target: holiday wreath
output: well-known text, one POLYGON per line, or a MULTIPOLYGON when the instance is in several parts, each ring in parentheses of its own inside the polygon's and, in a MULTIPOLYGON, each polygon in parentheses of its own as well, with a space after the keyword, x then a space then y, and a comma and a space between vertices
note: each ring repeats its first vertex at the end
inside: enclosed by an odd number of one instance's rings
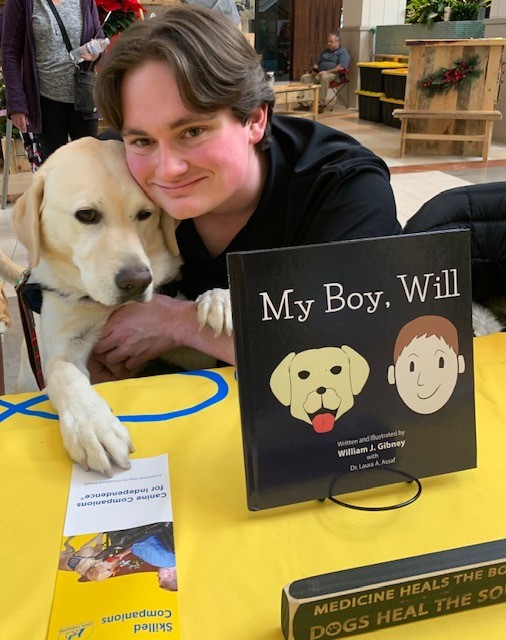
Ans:
POLYGON ((423 93, 429 97, 449 91, 452 87, 458 89, 463 84, 468 83, 479 76, 483 71, 477 68, 480 61, 480 57, 476 55, 465 59, 458 59, 454 61, 454 67, 450 68, 441 68, 437 71, 421 79, 418 83, 418 87, 423 93))

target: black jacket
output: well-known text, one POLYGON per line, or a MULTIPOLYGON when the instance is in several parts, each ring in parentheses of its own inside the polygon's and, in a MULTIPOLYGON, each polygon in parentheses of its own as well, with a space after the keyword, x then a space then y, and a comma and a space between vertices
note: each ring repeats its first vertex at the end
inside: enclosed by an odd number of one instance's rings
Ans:
POLYGON ((497 182, 493 183, 472 185, 450 189, 439 194, 424 204, 416 214, 409 220, 404 229, 403 233, 413 233, 449 229, 470 229, 472 236, 472 246, 471 250, 473 299, 482 303, 492 296, 506 295, 506 182, 497 182))

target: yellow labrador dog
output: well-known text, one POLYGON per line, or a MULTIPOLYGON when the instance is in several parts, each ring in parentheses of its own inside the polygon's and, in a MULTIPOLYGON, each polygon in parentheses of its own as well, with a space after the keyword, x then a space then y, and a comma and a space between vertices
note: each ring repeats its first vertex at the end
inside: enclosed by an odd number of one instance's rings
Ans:
MULTIPOLYGON (((43 301, 40 322, 40 350, 47 393, 59 416, 63 442, 71 457, 83 467, 112 475, 112 463, 129 468, 129 453, 133 450, 127 430, 112 413, 106 403, 90 385, 86 362, 104 324, 113 310, 128 301, 149 302, 157 285, 178 277, 181 262, 175 236, 175 221, 150 201, 128 173, 122 142, 84 138, 65 145, 52 155, 34 176, 32 185, 16 203, 13 213, 13 226, 18 239, 25 245, 31 258, 30 282, 41 284, 43 301)), ((231 318, 228 292, 213 290, 203 295, 197 303, 200 325, 209 324, 217 336, 223 329, 231 333, 231 318)), ((202 357, 186 368, 201 368, 212 366, 216 362, 203 354, 197 354, 202 357)), ((185 366, 188 353, 180 353, 179 362, 185 366)), ((13 276, 12 268, 4 277, 13 276)))
POLYGON ((290 407, 290 412, 293 417, 310 424, 316 433, 325 433, 332 430, 336 420, 354 406, 354 399, 362 390, 369 376, 370 368, 365 358, 349 346, 344 345, 340 347, 326 347, 306 350, 299 353, 290 353, 280 362, 273 372, 270 379, 271 390, 280 403, 290 407))

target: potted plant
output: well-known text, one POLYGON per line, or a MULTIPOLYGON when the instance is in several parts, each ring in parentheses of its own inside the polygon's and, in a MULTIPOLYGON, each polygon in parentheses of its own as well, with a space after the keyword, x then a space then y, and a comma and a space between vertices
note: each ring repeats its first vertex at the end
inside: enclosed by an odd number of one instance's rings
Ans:
POLYGON ((142 4, 137 0, 96 0, 96 4, 99 12, 100 21, 103 22, 109 12, 112 12, 103 28, 106 37, 110 38, 122 32, 133 22, 138 19, 142 19, 144 11, 142 4))
POLYGON ((490 6, 492 0, 484 0, 480 1, 472 0, 411 0, 406 7, 406 24, 423 24, 430 28, 434 23, 444 21, 445 17, 445 10, 448 6, 450 10, 450 21, 477 20, 480 8, 485 8, 490 6))

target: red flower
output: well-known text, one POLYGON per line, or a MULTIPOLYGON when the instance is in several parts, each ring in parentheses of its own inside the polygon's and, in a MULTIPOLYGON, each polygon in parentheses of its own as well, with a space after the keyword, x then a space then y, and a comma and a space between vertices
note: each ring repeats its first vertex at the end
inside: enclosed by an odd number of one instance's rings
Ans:
POLYGON ((120 10, 118 11, 122 11, 121 4, 115 0, 96 0, 97 8, 102 9, 106 14, 110 11, 114 12, 120 10))
POLYGON ((134 21, 142 17, 143 7, 139 0, 95 0, 98 10, 101 22, 104 20, 108 12, 113 12, 104 27, 105 36, 111 37, 116 34, 120 33, 134 21))
POLYGON ((123 0, 122 5, 122 10, 126 13, 131 11, 135 13, 136 15, 140 14, 138 13, 144 9, 138 0, 123 0))

